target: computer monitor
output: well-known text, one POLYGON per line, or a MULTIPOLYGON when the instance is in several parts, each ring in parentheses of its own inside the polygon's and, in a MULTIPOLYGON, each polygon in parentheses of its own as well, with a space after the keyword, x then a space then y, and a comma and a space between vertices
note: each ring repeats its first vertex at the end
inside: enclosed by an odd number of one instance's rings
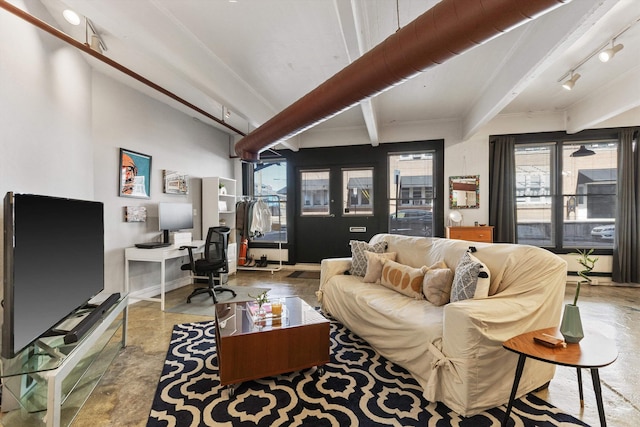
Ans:
POLYGON ((162 202, 158 204, 159 228, 163 233, 163 241, 166 243, 170 243, 169 234, 172 231, 188 230, 193 228, 193 209, 192 204, 188 203, 162 202))

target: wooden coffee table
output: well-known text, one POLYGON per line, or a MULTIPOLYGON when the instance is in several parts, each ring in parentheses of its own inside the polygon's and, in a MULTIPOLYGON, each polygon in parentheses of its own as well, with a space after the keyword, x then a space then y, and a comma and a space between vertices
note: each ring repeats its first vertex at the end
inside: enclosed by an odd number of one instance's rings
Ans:
POLYGON ((585 336, 578 344, 567 344, 566 347, 550 348, 534 342, 533 337, 545 334, 563 339, 557 328, 553 327, 522 334, 505 341, 503 347, 519 355, 513 386, 502 426, 507 426, 513 402, 516 396, 518 386, 523 370, 525 362, 528 357, 545 362, 577 368, 577 372, 580 402, 583 407, 583 394, 581 368, 590 368, 601 425, 606 426, 598 368, 606 366, 614 362, 617 358, 618 353, 614 341, 596 332, 590 331, 585 331, 585 336))
POLYGON ((267 316, 264 320, 256 321, 247 310, 248 303, 219 303, 215 305, 217 355, 221 385, 226 386, 231 397, 234 393, 235 385, 242 382, 318 366, 321 374, 323 365, 329 362, 330 322, 312 307, 298 297, 283 298, 283 315, 278 318, 267 316))

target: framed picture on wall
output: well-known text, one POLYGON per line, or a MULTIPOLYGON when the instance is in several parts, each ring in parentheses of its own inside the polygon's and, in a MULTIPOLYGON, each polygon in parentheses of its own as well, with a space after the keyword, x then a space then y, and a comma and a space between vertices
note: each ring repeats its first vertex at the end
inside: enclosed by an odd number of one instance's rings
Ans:
POLYGON ((164 192, 168 194, 176 194, 187 195, 189 190, 188 185, 188 175, 184 174, 174 171, 168 170, 164 170, 164 192))
POLYGON ((119 186, 119 196, 123 197, 150 198, 151 156, 125 149, 120 148, 120 163, 119 186))
POLYGON ((147 215, 147 211, 146 207, 136 206, 126 206, 125 209, 125 222, 146 222, 147 215))

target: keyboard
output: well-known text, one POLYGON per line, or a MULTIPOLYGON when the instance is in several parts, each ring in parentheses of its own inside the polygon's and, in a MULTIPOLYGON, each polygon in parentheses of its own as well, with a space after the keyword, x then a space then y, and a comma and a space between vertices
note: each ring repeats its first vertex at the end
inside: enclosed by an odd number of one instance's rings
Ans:
POLYGON ((161 248, 171 246, 171 243, 153 242, 150 242, 146 243, 141 243, 135 244, 135 247, 145 249, 150 249, 161 248))

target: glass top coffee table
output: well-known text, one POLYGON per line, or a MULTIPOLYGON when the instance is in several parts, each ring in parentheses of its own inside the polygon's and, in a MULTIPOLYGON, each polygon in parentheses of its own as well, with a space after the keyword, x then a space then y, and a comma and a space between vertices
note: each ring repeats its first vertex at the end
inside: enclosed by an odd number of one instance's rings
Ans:
POLYGON ((329 362, 329 330, 330 322, 312 307, 298 297, 282 298, 282 316, 274 316, 269 312, 263 317, 256 315, 252 302, 222 303, 215 304, 216 332, 216 342, 221 386, 227 386, 230 396, 233 396, 235 385, 242 382, 318 366, 322 374, 322 366, 329 362))

